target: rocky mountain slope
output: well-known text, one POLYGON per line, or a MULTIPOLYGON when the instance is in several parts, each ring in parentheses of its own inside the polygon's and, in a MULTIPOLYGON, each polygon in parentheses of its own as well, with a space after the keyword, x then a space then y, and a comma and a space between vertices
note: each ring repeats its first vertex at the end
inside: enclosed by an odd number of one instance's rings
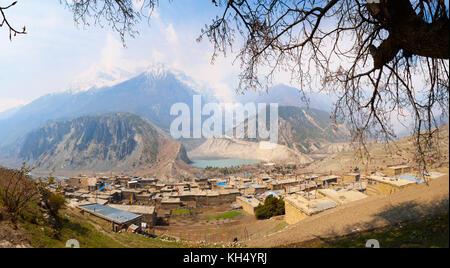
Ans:
POLYGON ((161 65, 157 65, 127 80, 111 86, 106 86, 99 88, 95 87, 85 91, 71 91, 47 95, 40 98, 20 108, 12 114, 0 117, 0 147, 16 142, 16 140, 30 131, 49 123, 64 120, 70 120, 82 116, 121 112, 139 115, 163 130, 168 130, 173 118, 170 114, 170 108, 175 103, 182 102, 192 107, 192 96, 198 92, 194 82, 184 75, 161 65))
MULTIPOLYGON (((350 139, 350 134, 345 124, 334 126, 333 122, 328 112, 314 109, 309 109, 291 106, 281 106, 278 111, 279 115, 278 132, 278 147, 274 150, 261 150, 259 145, 263 140, 256 138, 248 138, 248 128, 255 120, 254 116, 243 123, 245 138, 242 140, 226 138, 218 139, 211 139, 206 141, 200 146, 189 152, 190 157, 199 159, 210 158, 233 158, 252 159, 268 161, 289 161, 301 163, 309 163, 313 161, 307 154, 323 152, 328 153, 333 153, 346 150, 349 146, 345 143, 350 139)), ((229 131, 226 137, 235 137, 236 131, 229 131)), ((270 125, 269 119, 270 119, 269 109, 267 109, 267 119, 266 126, 270 125)), ((254 124, 258 130, 258 121, 254 122, 254 124)))
POLYGON ((163 136, 151 125, 141 118, 132 114, 117 113, 97 116, 86 116, 68 121, 60 121, 52 123, 31 132, 25 136, 21 140, 10 152, 15 158, 33 165, 40 163, 40 169, 47 170, 79 170, 102 171, 122 171, 149 168, 159 164, 163 161, 172 161, 189 162, 184 149, 181 144, 174 142, 163 136))
MULTIPOLYGON (((278 112, 279 117, 278 120, 279 139, 278 144, 284 145, 292 149, 301 153, 310 153, 327 148, 334 144, 347 142, 350 138, 350 133, 345 124, 335 125, 330 117, 330 113, 320 110, 309 108, 305 108, 290 106, 280 106, 278 112)), ((257 142, 261 141, 258 134, 258 123, 255 116, 246 120, 243 125, 245 136, 245 140, 250 141, 257 142), (248 125, 254 124, 256 127, 256 139, 248 138, 248 125)), ((267 117, 266 128, 270 125, 269 121, 270 117, 269 109, 267 109, 267 117)), ((330 150, 337 150, 346 146, 331 146, 330 150)), ((235 132, 229 131, 227 136, 234 136, 235 132)))
POLYGON ((329 144, 346 142, 350 140, 350 133, 345 124, 334 125, 329 113, 319 110, 310 108, 308 109, 289 106, 291 107, 280 107, 279 112, 279 143, 285 145, 290 148, 303 153, 311 153, 329 146, 329 144))
POLYGON ((311 163, 312 159, 307 156, 289 148, 283 145, 278 145, 274 148, 266 149, 264 145, 260 143, 228 138, 222 138, 220 139, 210 139, 208 140, 200 146, 188 153, 189 157, 193 159, 224 158, 229 158, 246 159, 267 161, 286 162, 293 162, 303 164, 311 163))

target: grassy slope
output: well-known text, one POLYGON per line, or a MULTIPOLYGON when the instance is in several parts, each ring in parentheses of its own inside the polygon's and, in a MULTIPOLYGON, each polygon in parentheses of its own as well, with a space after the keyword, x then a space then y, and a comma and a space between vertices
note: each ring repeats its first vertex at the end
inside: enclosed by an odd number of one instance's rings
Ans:
POLYGON ((359 233, 332 239, 316 239, 301 243, 288 245, 289 248, 364 248, 368 240, 375 239, 379 241, 381 248, 449 248, 449 213, 442 216, 417 222, 411 222, 379 229, 371 231, 359 233))
POLYGON ((227 219, 231 219, 238 216, 242 215, 244 213, 241 211, 228 211, 230 212, 225 212, 220 214, 214 215, 209 215, 204 218, 207 220, 212 220, 227 219))
MULTIPOLYGON (((34 224, 24 220, 20 225, 25 230, 25 234, 33 247, 52 248, 58 248, 65 247, 66 240, 73 239, 77 239, 80 243, 82 248, 121 248, 125 247, 140 248, 169 248, 188 247, 189 245, 182 242, 170 241, 164 241, 160 239, 147 238, 139 235, 128 233, 114 233, 109 231, 109 225, 98 221, 90 217, 83 216, 76 211, 71 209, 67 209, 61 212, 62 222, 62 229, 58 238, 54 238, 52 229, 45 224, 34 224)), ((442 216, 417 222, 411 222, 379 229, 331 239, 317 239, 301 243, 288 245, 285 247, 304 248, 361 248, 365 247, 366 241, 370 239, 374 239, 378 240, 383 248, 394 248, 411 247, 428 248, 432 247, 445 248, 449 248, 449 215, 447 214, 442 216)))
POLYGON ((127 247, 136 248, 170 248, 187 247, 187 244, 180 242, 169 242, 158 239, 151 238, 147 238, 143 236, 130 233, 114 233, 110 231, 109 225, 97 221, 93 218, 81 215, 76 211, 71 209, 67 209, 61 212, 62 226, 59 237, 54 237, 52 229, 45 224, 34 224, 24 220, 21 225, 25 231, 25 235, 27 236, 33 247, 46 248, 58 248, 65 247, 67 239, 75 239, 79 241, 82 248, 122 248, 127 247))

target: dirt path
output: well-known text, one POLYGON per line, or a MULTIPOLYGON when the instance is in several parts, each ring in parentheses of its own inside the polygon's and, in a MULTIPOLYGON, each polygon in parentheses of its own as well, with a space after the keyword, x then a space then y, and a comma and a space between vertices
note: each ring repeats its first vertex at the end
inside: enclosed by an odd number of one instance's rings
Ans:
POLYGON ((313 216, 289 227, 280 232, 260 238, 251 240, 247 243, 247 247, 273 247, 301 242, 317 238, 326 238, 345 235, 353 232, 373 229, 405 221, 414 220, 420 218, 449 211, 449 175, 445 176, 431 181, 429 185, 423 184, 411 186, 400 192, 387 196, 374 196, 324 212, 324 213, 313 216))

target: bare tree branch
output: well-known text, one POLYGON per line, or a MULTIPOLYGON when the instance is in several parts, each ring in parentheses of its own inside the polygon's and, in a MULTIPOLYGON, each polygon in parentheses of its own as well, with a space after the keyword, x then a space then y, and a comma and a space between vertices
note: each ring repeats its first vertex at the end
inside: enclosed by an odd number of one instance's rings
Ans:
POLYGON ((312 88, 318 76, 322 82, 320 91, 337 93, 339 97, 333 115, 335 121, 346 120, 352 124, 353 139, 365 148, 366 140, 374 138, 390 141, 396 138, 391 119, 394 115, 412 118, 414 122, 413 133, 416 137, 417 162, 420 170, 424 169, 424 159, 435 150, 432 140, 436 135, 435 129, 440 124, 434 115, 448 117, 449 81, 449 22, 448 7, 443 0, 382 0, 378 3, 370 3, 360 0, 217 0, 217 5, 224 8, 224 13, 203 28, 198 41, 205 37, 214 45, 213 59, 220 54, 225 55, 237 45, 237 57, 242 69, 238 91, 266 89, 272 82, 277 71, 286 71, 292 74, 292 79, 299 83, 302 91, 312 88))
POLYGON ((10 8, 16 5, 17 3, 17 1, 15 1, 10 4, 10 5, 4 7, 0 6, 0 28, 4 26, 6 26, 8 31, 9 31, 9 39, 12 40, 13 35, 14 37, 18 34, 26 34, 26 29, 25 25, 21 30, 18 30, 12 26, 8 20, 6 15, 5 12, 10 8))

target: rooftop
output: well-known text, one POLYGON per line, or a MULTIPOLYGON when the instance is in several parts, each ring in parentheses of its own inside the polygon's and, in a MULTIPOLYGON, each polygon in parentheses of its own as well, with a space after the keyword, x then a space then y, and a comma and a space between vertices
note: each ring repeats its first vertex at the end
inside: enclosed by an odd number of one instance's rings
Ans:
POLYGON ((245 197, 240 196, 236 198, 250 205, 255 208, 256 207, 260 204, 261 204, 261 202, 255 198, 254 197, 250 198, 246 198, 246 197, 245 197))
POLYGON ((344 204, 355 201, 363 199, 367 197, 367 195, 357 191, 349 191, 341 189, 342 190, 337 191, 333 189, 320 189, 319 192, 323 195, 340 204, 344 204))
POLYGON ((267 187, 263 186, 256 184, 251 184, 251 187, 255 189, 264 189, 267 187))
POLYGON ((306 179, 315 179, 319 178, 319 176, 315 174, 312 174, 308 175, 303 175, 303 178, 306 179))
POLYGON ((367 178, 381 183, 384 183, 392 185, 398 187, 406 186, 406 185, 418 183, 415 181, 407 180, 407 179, 388 177, 384 177, 376 175, 372 175, 367 177, 367 178))
POLYGON ((272 185, 281 185, 286 184, 297 183, 298 181, 297 179, 293 178, 292 179, 276 180, 269 183, 272 185))
POLYGON ((326 197, 317 199, 306 199, 306 198, 302 196, 297 194, 292 194, 294 195, 287 196, 285 200, 295 207, 297 208, 309 216, 313 215, 332 208, 336 207, 337 204, 332 200, 326 197))
POLYGON ((141 217, 143 216, 141 216, 136 214, 110 207, 98 204, 89 204, 91 205, 78 206, 83 210, 85 210, 93 214, 110 221, 121 224, 129 222, 137 219, 141 217))
POLYGON ((319 177, 321 178, 317 179, 317 181, 321 181, 322 182, 330 180, 335 180, 339 178, 339 176, 335 175, 328 175, 330 176, 319 177))
POLYGON ((399 169, 410 168, 410 166, 404 165, 397 165, 399 166, 395 166, 387 167, 390 169, 399 169))
POLYGON ((264 197, 264 199, 271 195, 277 198, 280 198, 278 197, 283 196, 284 192, 279 190, 277 191, 268 191, 263 193, 262 197, 264 197))
POLYGON ((96 186, 97 182, 97 178, 88 178, 87 181, 88 186, 96 186))
POLYGON ((125 211, 126 211, 137 214, 153 214, 155 211, 155 207, 153 206, 145 206, 127 205, 121 205, 111 204, 107 206, 120 210, 125 211))
POLYGON ((143 182, 155 182, 159 180, 156 178, 144 178, 140 180, 143 182))
POLYGON ((172 204, 172 203, 174 204, 181 203, 181 202, 180 198, 163 198, 161 201, 161 203, 172 204))
POLYGON ((402 175, 397 176, 394 178, 397 178, 409 180, 420 184, 420 183, 424 183, 425 181, 424 179, 418 178, 410 175, 404 174, 402 175))

